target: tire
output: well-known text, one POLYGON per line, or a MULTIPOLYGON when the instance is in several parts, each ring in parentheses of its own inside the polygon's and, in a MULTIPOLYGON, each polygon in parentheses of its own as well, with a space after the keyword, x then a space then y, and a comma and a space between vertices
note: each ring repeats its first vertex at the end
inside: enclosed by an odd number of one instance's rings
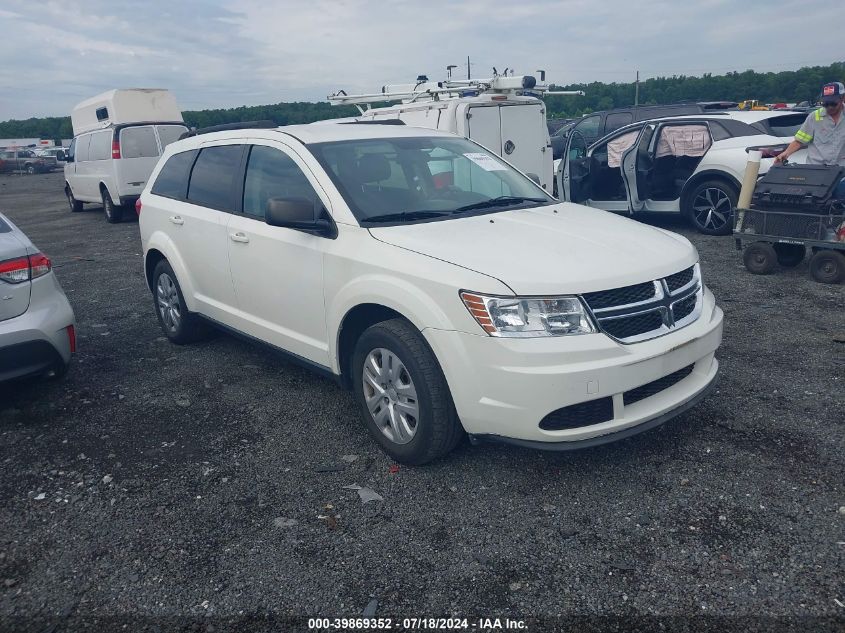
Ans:
POLYGON ((188 311, 183 294, 170 264, 165 260, 161 260, 154 269, 152 280, 152 292, 155 310, 160 325, 164 333, 170 341, 178 345, 188 344, 205 338, 209 332, 209 326, 196 314, 188 311))
POLYGON ((463 429, 458 418, 446 380, 433 353, 418 330, 404 319, 393 319, 370 326, 357 341, 351 366, 353 389, 367 428, 384 452, 398 462, 413 465, 421 465, 441 457, 451 451, 463 437, 463 429), (394 369, 392 373, 379 373, 387 364, 394 369), (373 380, 364 380, 365 370, 373 380))
POLYGON ((71 212, 77 213, 83 211, 83 203, 75 199, 69 185, 66 185, 65 191, 68 201, 71 212))
POLYGON ((813 279, 819 283, 834 284, 841 283, 845 278, 845 256, 840 252, 829 250, 820 250, 815 253, 810 261, 810 272, 813 279))
POLYGON ((777 261, 777 255, 772 245, 767 242, 755 242, 748 246, 745 250, 743 257, 744 264, 747 270, 753 274, 762 275, 771 274, 775 269, 777 261))
POLYGON ((729 235, 733 229, 733 219, 738 197, 738 192, 735 186, 723 180, 708 180, 697 185, 685 198, 684 213, 694 228, 705 235, 729 235))
POLYGON ((34 175, 36 172, 35 166, 31 164, 29 164, 25 166, 25 170, 28 175, 34 175))
POLYGON ((777 257, 777 261, 780 266, 787 268, 795 267, 802 263, 806 254, 806 249, 803 245, 778 243, 773 245, 777 257))
POLYGON ((102 193, 102 200, 103 208, 107 222, 113 224, 121 221, 123 212, 122 207, 115 205, 107 189, 103 188, 102 193))

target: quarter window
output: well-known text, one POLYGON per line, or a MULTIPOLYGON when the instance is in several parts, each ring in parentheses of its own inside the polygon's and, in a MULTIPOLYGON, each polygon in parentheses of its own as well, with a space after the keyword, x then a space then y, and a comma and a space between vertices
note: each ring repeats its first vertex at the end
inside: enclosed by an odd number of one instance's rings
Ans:
POLYGON ((304 173, 288 155, 277 149, 267 146, 255 145, 251 150, 245 178, 243 200, 243 213, 253 217, 263 219, 268 200, 275 198, 295 198, 307 200, 317 208, 319 198, 304 173))
POLYGON ((154 131, 151 126, 146 126, 142 127, 133 127, 125 128, 121 131, 120 136, 121 158, 155 157, 159 156, 159 153, 154 131))
POLYGON ((185 199, 191 167, 197 154, 197 150, 191 150, 172 155, 161 169, 151 189, 152 194, 178 199, 185 199))
POLYGON ((195 163, 191 174, 187 197, 190 202, 209 207, 226 211, 235 211, 235 184, 236 176, 240 168, 243 151, 243 145, 224 145, 209 147, 202 149, 195 163))

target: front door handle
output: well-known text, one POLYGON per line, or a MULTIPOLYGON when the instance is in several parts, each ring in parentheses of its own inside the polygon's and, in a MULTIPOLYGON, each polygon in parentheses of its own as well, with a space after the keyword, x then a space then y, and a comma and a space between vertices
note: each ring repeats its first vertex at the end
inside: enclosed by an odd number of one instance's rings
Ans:
POLYGON ((242 243, 248 243, 249 239, 247 235, 241 232, 229 234, 232 241, 242 243))
POLYGON ((170 222, 176 225, 183 225, 184 223, 184 219, 179 216, 170 216, 169 218, 170 222))

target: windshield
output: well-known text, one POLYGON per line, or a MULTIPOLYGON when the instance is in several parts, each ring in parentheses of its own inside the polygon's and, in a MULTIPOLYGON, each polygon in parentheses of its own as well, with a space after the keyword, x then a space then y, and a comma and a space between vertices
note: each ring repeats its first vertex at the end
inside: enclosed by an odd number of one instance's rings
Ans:
POLYGON ((416 221, 458 215, 546 205, 556 202, 533 182, 481 147, 465 139, 444 137, 406 137, 389 139, 367 139, 313 144, 309 147, 332 179, 358 220, 363 223, 416 221))

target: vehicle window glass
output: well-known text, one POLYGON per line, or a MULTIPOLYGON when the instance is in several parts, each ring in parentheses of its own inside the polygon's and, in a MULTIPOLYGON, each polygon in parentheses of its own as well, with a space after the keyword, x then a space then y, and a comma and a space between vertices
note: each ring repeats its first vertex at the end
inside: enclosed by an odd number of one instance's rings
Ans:
POLYGON ((76 138, 74 138, 71 142, 69 147, 67 151, 67 155, 70 160, 75 159, 76 138))
POLYGON ((202 148, 191 173, 187 197, 189 201, 205 206, 226 211, 233 211, 235 207, 235 178, 239 170, 243 149, 243 145, 225 145, 202 148))
POLYGON ((720 122, 731 135, 733 137, 739 137, 759 135, 769 133, 765 127, 757 128, 759 122, 754 124, 753 126, 740 121, 725 118, 720 122))
POLYGON ((122 129, 120 133, 120 141, 121 157, 127 159, 143 157, 158 157, 159 153, 154 131, 151 126, 145 126, 141 127, 130 127, 122 129))
POLYGON ((88 160, 94 161, 105 160, 111 158, 112 133, 109 129, 108 131, 98 132, 91 135, 89 154, 88 160))
POLYGON ((709 125, 713 141, 719 141, 731 138, 730 134, 724 126, 720 122, 711 121, 709 125))
POLYGON ((328 173, 358 219, 366 221, 370 217, 403 213, 427 212, 444 217, 454 212, 470 212, 461 208, 469 205, 484 204, 494 198, 509 196, 532 199, 483 207, 497 210, 508 205, 538 206, 551 203, 551 199, 530 180, 506 164, 498 157, 466 139, 443 137, 411 137, 388 139, 368 139, 314 144, 309 147, 328 173))
POLYGON ((192 150, 172 155, 166 162, 160 171, 151 189, 151 193, 177 199, 185 199, 191 169, 198 150, 192 150))
POLYGON ((107 107, 101 107, 96 109, 95 113, 98 121, 103 121, 109 118, 107 107))
POLYGON ((621 113, 613 113, 607 115, 605 125, 605 133, 609 133, 633 122, 633 115, 629 112, 623 112, 621 113))
POLYGON ((586 117, 576 125, 574 129, 578 130, 582 134, 588 139, 592 137, 593 138, 599 136, 599 127, 601 118, 599 114, 592 116, 586 117))
POLYGON ((293 198, 304 199, 316 206, 320 203, 317 195, 304 173, 288 155, 275 148, 257 145, 251 148, 245 178, 243 200, 243 214, 264 219, 267 201, 272 198, 293 198))
POLYGON ((78 137, 78 139, 75 158, 77 162, 84 162, 89 160, 89 149, 92 135, 89 134, 78 137))
POLYGON ((156 126, 161 144, 162 152, 166 146, 179 139, 182 134, 187 131, 187 127, 180 125, 161 125, 156 126))
POLYGON ((804 122, 806 115, 802 113, 798 114, 794 114, 772 117, 765 121, 771 131, 772 135, 780 137, 792 137, 800 129, 804 122))

